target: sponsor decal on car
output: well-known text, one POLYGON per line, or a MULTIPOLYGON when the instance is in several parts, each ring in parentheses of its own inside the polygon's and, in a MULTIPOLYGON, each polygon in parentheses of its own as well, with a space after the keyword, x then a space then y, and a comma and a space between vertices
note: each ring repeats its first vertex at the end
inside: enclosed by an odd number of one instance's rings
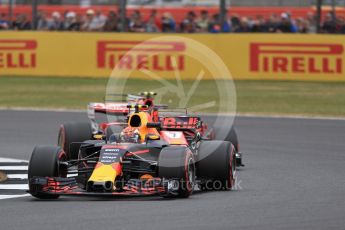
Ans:
POLYGON ((199 122, 200 119, 196 117, 165 117, 163 120, 163 127, 166 128, 199 128, 200 125, 199 122))

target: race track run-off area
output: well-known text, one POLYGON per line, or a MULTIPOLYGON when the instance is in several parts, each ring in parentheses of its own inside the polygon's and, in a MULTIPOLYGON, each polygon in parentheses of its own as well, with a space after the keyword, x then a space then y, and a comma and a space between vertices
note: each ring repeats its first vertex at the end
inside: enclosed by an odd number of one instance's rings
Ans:
MULTIPOLYGON (((29 230, 52 229, 165 229, 286 229, 344 229, 345 223, 344 215, 345 205, 345 141, 345 120, 288 118, 236 117, 235 122, 243 155, 245 167, 237 171, 239 187, 236 191, 197 192, 187 199, 166 200, 159 197, 124 199, 111 199, 80 197, 63 197, 54 201, 43 201, 35 199, 25 193, 27 186, 27 167, 31 152, 36 144, 56 144, 59 124, 69 121, 87 121, 86 113, 72 112, 4 111, 0 112, 0 171, 9 178, 0 183, 0 230, 25 228, 29 230)), ((209 116, 205 120, 211 121, 215 117, 209 116)))

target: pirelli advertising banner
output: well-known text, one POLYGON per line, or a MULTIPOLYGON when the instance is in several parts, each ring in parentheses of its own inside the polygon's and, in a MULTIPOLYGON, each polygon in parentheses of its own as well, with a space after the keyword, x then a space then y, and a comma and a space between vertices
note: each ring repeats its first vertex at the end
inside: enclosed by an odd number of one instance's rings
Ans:
MULTIPOLYGON (((207 57, 207 53, 214 52, 226 66, 234 79, 279 80, 345 81, 345 59, 344 52, 345 40, 343 36, 329 35, 294 35, 272 34, 202 34, 180 35, 117 33, 24 32, 0 32, 0 75, 7 76, 15 75, 56 76, 76 76, 109 77, 115 67, 125 73, 129 72, 131 77, 148 78, 148 73, 165 78, 175 78, 177 73, 182 79, 195 79, 205 66, 190 55, 194 51, 191 46, 196 42, 208 47, 203 54, 207 57)), ((211 74, 206 70, 203 78, 212 78, 211 74)))

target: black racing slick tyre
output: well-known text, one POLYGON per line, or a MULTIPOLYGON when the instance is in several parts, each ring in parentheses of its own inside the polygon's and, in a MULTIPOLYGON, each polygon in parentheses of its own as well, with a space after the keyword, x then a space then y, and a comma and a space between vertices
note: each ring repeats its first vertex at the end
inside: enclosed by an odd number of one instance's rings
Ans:
POLYGON ((176 197, 183 198, 188 198, 192 193, 194 189, 195 181, 195 161, 192 153, 189 148, 185 147, 179 147, 167 147, 162 150, 159 156, 158 165, 158 174, 160 178, 167 180, 175 180, 179 182, 177 194, 168 194, 163 197, 170 198, 176 197))
POLYGON ((227 134, 224 140, 225 141, 231 142, 234 146, 235 147, 235 151, 238 152, 239 150, 239 146, 238 137, 236 131, 234 127, 231 127, 231 128, 227 134))
POLYGON ((66 123, 60 126, 60 128, 58 138, 58 146, 61 146, 66 153, 68 157, 68 159, 75 160, 78 158, 78 154, 81 143, 87 140, 93 139, 92 138, 92 131, 91 124, 86 122, 69 122, 71 123, 66 123))
POLYGON ((230 142, 226 141, 205 141, 200 144, 198 153, 197 170, 197 177, 201 179, 200 186, 202 190, 228 190, 233 188, 235 181, 235 172, 236 168, 235 159, 235 148, 230 142))
POLYGON ((225 141, 229 141, 230 142, 234 145, 235 149, 235 152, 240 154, 239 155, 239 157, 236 157, 236 165, 237 167, 244 166, 242 162, 242 154, 239 153, 240 150, 239 151, 240 145, 239 147, 238 137, 236 132, 234 128, 232 127, 230 131, 227 135, 225 139, 225 141))
POLYGON ((66 169, 67 170, 64 166, 60 166, 59 162, 67 159, 66 153, 64 152, 62 148, 54 146, 36 146, 32 153, 30 160, 28 169, 29 191, 31 195, 37 198, 42 199, 55 199, 59 197, 59 195, 53 194, 43 194, 33 185, 32 185, 31 181, 33 177, 66 177, 67 173, 66 169))

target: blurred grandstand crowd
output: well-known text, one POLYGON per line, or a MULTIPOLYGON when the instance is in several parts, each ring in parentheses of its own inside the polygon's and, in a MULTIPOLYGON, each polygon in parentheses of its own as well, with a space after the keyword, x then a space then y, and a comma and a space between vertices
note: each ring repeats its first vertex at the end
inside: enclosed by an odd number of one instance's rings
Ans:
MULTIPOLYGON (((176 21, 171 13, 167 12, 159 15, 156 10, 152 10, 148 18, 144 18, 139 10, 133 12, 130 16, 126 18, 124 31, 133 32, 170 32, 193 33, 207 33, 230 32, 240 33, 247 32, 280 33, 315 33, 317 28, 315 16, 311 13, 307 14, 304 18, 301 17, 295 18, 288 12, 281 13, 280 15, 273 14, 268 18, 259 15, 254 18, 250 17, 241 17, 238 15, 226 15, 226 21, 221 26, 219 14, 215 14, 209 15, 208 11, 204 10, 197 15, 194 11, 188 12, 182 21, 176 21)), ((115 32, 122 31, 122 23, 120 17, 121 12, 110 11, 106 16, 100 11, 95 11, 89 8, 85 15, 79 14, 72 11, 68 11, 62 14, 57 11, 48 16, 45 12, 39 11, 36 21, 37 30, 42 31, 94 31, 115 32)), ((32 30, 32 23, 26 14, 18 14, 13 22, 8 21, 6 14, 0 14, 0 30, 32 30)), ((341 17, 337 18, 334 14, 329 13, 324 16, 321 28, 321 33, 332 33, 345 34, 345 19, 341 17)))

